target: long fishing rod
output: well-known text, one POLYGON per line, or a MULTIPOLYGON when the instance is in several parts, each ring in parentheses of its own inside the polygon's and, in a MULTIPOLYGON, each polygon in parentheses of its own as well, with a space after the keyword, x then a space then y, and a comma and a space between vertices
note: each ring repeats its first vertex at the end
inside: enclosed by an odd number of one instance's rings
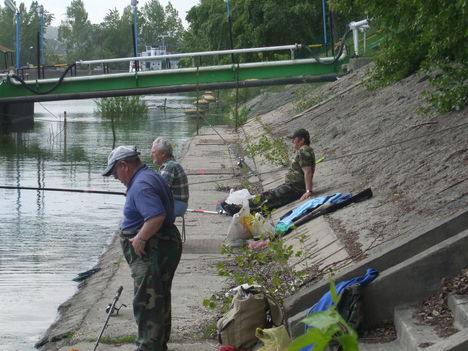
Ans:
MULTIPOLYGON (((1 186, 0 184, 0 189, 28 190, 49 191, 73 192, 82 193, 93 193, 97 194, 116 195, 126 195, 126 193, 122 192, 103 191, 93 190, 72 189, 62 188, 48 188, 34 187, 12 186, 1 186)), ((187 209, 187 212, 199 213, 214 214, 222 214, 221 212, 201 210, 187 209)))
POLYGON ((74 189, 60 188, 48 188, 34 187, 12 186, 0 186, 1 189, 13 189, 28 190, 49 191, 73 192, 82 193, 108 194, 109 195, 126 195, 126 193, 122 192, 103 191, 91 190, 74 189))

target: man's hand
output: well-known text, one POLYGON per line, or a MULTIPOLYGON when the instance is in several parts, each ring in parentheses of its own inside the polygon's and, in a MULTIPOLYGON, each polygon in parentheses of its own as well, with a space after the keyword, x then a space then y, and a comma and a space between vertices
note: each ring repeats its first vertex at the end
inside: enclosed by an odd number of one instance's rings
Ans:
POLYGON ((307 192, 306 192, 301 196, 300 200, 304 200, 310 197, 311 197, 312 193, 309 191, 307 192))
POLYGON ((164 222, 165 216, 156 216, 158 217, 153 217, 149 219, 145 222, 140 230, 135 237, 129 240, 133 247, 136 254, 140 257, 146 255, 145 248, 146 242, 154 235, 158 232, 164 222))
POLYGON ((135 252, 140 258, 147 254, 146 253, 144 249, 146 244, 146 240, 143 240, 137 236, 135 236, 129 240, 133 247, 135 252))

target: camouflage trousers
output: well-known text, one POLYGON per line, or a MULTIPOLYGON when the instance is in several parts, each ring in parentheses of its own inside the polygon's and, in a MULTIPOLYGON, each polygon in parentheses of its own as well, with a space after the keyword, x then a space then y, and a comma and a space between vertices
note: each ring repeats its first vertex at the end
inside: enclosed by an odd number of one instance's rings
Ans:
MULTIPOLYGON (((264 204, 270 210, 278 208, 294 201, 300 198, 304 193, 306 189, 300 189, 290 184, 284 183, 270 190, 264 192, 260 194, 260 202, 264 204)), ((251 200, 250 207, 251 209, 257 207, 251 200)))
POLYGON ((137 344, 140 351, 166 351, 171 329, 171 287, 173 278, 181 257, 182 245, 180 234, 176 226, 172 225, 161 229, 157 234, 147 241, 145 248, 146 255, 141 258, 136 255, 129 239, 135 236, 136 232, 120 232, 120 239, 123 253, 129 265, 134 283, 134 294, 133 305, 134 315, 138 328, 138 335, 137 344))

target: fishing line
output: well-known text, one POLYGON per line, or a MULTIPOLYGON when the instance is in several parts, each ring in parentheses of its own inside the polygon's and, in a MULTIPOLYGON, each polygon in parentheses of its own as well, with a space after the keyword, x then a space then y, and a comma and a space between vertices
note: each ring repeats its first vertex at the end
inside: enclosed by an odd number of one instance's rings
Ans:
POLYGON ((53 113, 40 102, 39 101, 39 105, 52 115, 54 117, 60 120, 60 117, 57 116, 53 113))

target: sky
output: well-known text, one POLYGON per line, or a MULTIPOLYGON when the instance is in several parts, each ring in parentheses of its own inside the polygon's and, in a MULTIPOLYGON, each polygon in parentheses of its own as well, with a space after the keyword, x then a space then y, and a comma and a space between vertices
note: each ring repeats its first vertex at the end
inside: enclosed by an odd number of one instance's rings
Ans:
MULTIPOLYGON (((83 0, 85 9, 88 13, 88 17, 92 23, 100 23, 110 9, 116 8, 121 14, 125 7, 131 4, 131 0, 83 0)), ((72 0, 36 0, 39 4, 43 5, 45 10, 55 15, 52 26, 56 26, 60 25, 61 21, 66 19, 66 9, 70 4, 72 0)), ((199 0, 170 0, 173 6, 178 12, 184 26, 185 28, 187 24, 185 20, 186 14, 191 7, 199 3, 199 0)), ((16 0, 16 4, 23 3, 29 8, 33 0, 16 0)), ((138 0, 138 7, 141 7, 150 0, 138 0)), ((158 0, 163 7, 167 6, 168 0, 158 0)), ((2 0, 2 6, 4 5, 2 0)))

